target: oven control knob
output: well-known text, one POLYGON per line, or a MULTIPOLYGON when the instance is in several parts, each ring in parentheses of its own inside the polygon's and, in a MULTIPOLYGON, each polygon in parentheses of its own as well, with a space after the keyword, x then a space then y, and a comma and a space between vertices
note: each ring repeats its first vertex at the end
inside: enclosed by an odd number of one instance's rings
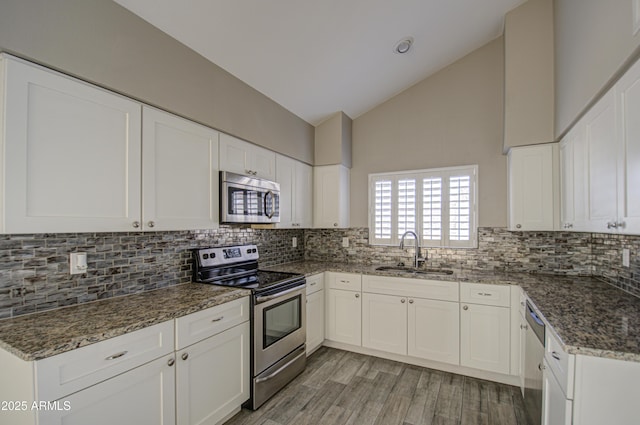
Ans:
POLYGON ((209 258, 213 259, 217 256, 216 255, 215 253, 210 253, 209 258))
POLYGON ((246 253, 247 251, 247 254, 251 254, 252 250, 251 249, 247 249, 246 253))
POLYGON ((258 252, 257 251, 256 247, 255 249, 254 247, 251 252, 254 253, 258 252))
POLYGON ((208 259, 209 258, 209 254, 205 254, 207 253, 203 254, 203 259, 208 259))

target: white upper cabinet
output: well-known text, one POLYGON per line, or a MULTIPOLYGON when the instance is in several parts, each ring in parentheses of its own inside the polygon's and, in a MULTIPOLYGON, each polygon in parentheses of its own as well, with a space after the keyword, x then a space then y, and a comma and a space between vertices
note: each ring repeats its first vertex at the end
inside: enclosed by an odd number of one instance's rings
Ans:
POLYGON ((618 141, 616 125, 616 111, 614 90, 611 90, 590 109, 581 121, 584 126, 586 147, 588 158, 588 213, 590 230, 602 232, 615 228, 617 220, 617 205, 618 201, 617 186, 618 141))
POLYGON ((208 229, 218 227, 219 206, 218 190, 218 132, 174 115, 148 107, 143 107, 143 167, 142 182, 143 203, 142 207, 143 225, 146 230, 175 230, 208 229))
POLYGON ((315 166, 314 168, 313 185, 314 183, 313 219, 315 228, 342 228, 349 227, 349 205, 350 183, 350 174, 349 169, 341 165, 315 166))
POLYGON ((312 167, 308 165, 282 155, 276 154, 276 180, 280 185, 280 223, 276 224, 280 228, 309 228, 312 224, 312 202, 313 180, 312 167))
POLYGON ((4 188, 1 231, 6 233, 59 232, 97 232, 134 230, 135 226, 140 226, 141 172, 141 105, 123 97, 58 73, 6 56, 2 56, 3 79, 2 98, 4 128, 1 137, 3 156, 0 165, 0 187, 4 188))
POLYGON ((638 192, 640 185, 640 62, 638 62, 622 77, 617 86, 618 110, 618 127, 620 131, 622 145, 619 166, 619 178, 620 182, 618 194, 619 200, 619 222, 624 223, 621 230, 626 233, 635 234, 640 234, 640 196, 638 192))
POLYGON ((274 152, 265 149, 223 133, 220 136, 220 169, 224 171, 229 171, 240 174, 246 175, 250 175, 274 181, 276 180, 276 156, 274 152))
POLYGON ((558 207, 558 185, 557 144, 547 144, 510 148, 509 156, 509 229, 516 231, 526 231, 530 230, 543 231, 553 230, 557 227, 558 207))
POLYGON ((561 211, 560 228, 564 230, 583 231, 588 229, 587 199, 587 188, 588 176, 587 169, 588 161, 584 135, 584 127, 578 126, 571 130, 560 143, 560 169, 561 211))

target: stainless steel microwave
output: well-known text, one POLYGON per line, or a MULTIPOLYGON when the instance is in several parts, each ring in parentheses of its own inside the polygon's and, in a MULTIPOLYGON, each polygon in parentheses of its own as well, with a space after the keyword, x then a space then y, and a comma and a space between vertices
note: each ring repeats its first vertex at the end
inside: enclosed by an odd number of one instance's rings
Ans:
POLYGON ((249 224, 272 223, 280 222, 279 208, 280 200, 280 187, 279 183, 250 176, 243 175, 225 171, 220 171, 220 220, 221 224, 240 223, 249 224))

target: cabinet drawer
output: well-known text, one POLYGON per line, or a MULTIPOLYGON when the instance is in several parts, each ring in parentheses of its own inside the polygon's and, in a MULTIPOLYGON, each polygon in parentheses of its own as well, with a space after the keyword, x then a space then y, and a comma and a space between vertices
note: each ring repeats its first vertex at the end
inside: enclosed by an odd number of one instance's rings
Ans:
POLYGON ((36 397, 40 400, 47 400, 52 401, 100 382, 174 351, 174 322, 172 320, 149 327, 38 361, 35 363, 37 388, 36 397))
POLYGON ((458 282, 429 280, 425 279, 404 278, 380 276, 364 275, 362 278, 362 287, 364 292, 411 297, 457 302, 459 299, 459 289, 458 282))
POLYGON ((362 276, 358 274, 343 273, 327 272, 329 288, 335 289, 339 289, 351 291, 361 291, 362 283, 362 276))
POLYGON ((549 327, 547 325, 545 333, 545 359, 553 372, 568 399, 573 399, 573 388, 575 363, 575 356, 567 353, 563 350, 562 346, 549 327))
POLYGON ((313 275, 306 278, 306 295, 309 295, 321 290, 324 289, 324 272, 319 274, 313 275))
POLYGON ((510 293, 511 287, 504 285, 497 285, 462 282, 460 284, 460 301, 477 304, 506 307, 510 307, 510 293))
POLYGON ((176 350, 179 350, 187 346, 212 336, 241 323, 249 320, 250 315, 249 310, 250 308, 249 297, 245 297, 204 310, 181 317, 176 319, 176 350))

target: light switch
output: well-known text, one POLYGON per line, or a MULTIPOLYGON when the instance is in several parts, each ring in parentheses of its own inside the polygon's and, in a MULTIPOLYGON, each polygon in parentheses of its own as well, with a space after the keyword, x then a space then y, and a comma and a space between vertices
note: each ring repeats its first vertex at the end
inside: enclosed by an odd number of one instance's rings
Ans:
POLYGON ((343 237, 342 240, 342 247, 347 248, 349 247, 349 238, 347 237, 343 237))
POLYGON ((292 237, 292 247, 295 248, 297 247, 297 237, 292 237))
POLYGON ((624 267, 629 267, 630 265, 630 253, 629 249, 625 248, 624 247, 622 254, 622 262, 624 267))
POLYGON ((78 252, 70 254, 70 274, 81 274, 86 272, 88 268, 87 263, 87 256, 86 252, 78 252))

